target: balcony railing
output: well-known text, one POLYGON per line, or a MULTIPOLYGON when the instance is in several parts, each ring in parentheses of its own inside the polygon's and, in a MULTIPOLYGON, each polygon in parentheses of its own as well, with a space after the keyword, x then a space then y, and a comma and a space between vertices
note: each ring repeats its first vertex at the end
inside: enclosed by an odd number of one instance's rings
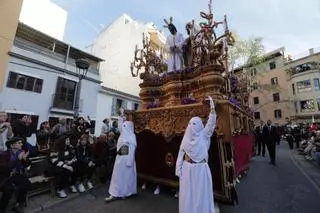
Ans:
POLYGON ((293 75, 300 73, 309 71, 314 70, 319 70, 320 68, 320 64, 316 62, 307 62, 309 63, 304 63, 291 68, 287 69, 288 74, 293 75))
MULTIPOLYGON (((72 111, 74 110, 74 105, 75 95, 61 94, 53 94, 52 96, 52 100, 51 109, 53 108, 65 110, 72 111)), ((79 111, 82 112, 83 104, 83 99, 80 99, 79 107, 79 111)))

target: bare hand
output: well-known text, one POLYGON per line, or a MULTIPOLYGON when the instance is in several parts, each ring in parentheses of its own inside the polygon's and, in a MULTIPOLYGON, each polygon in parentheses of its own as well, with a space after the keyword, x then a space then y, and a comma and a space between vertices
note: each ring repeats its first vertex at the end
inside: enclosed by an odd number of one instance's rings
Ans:
POLYGON ((24 158, 25 152, 24 151, 22 152, 18 155, 18 159, 21 160, 24 158))
POLYGON ((30 153, 28 150, 25 154, 25 151, 24 154, 22 158, 25 160, 27 159, 30 153))

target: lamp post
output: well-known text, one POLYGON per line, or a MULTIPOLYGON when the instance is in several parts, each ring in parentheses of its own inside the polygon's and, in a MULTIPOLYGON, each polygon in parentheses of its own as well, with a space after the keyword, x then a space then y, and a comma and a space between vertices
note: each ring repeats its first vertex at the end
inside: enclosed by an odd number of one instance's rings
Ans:
POLYGON ((78 82, 76 88, 76 93, 74 105, 74 118, 78 118, 79 114, 80 102, 81 82, 85 77, 87 75, 88 69, 90 65, 88 61, 84 59, 79 59, 75 61, 76 67, 76 72, 78 76, 79 81, 78 82))

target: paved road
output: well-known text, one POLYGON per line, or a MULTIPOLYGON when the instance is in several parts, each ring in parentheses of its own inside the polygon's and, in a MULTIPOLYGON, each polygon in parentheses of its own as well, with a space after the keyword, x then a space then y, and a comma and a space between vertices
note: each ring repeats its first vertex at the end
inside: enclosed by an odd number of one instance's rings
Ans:
MULTIPOLYGON (((285 142, 277 147, 277 162, 278 166, 274 167, 268 164, 269 158, 256 157, 252 162, 251 168, 247 176, 243 177, 242 182, 238 185, 239 199, 239 206, 231 207, 221 206, 221 213, 306 213, 316 213, 320 212, 320 192, 315 185, 312 184, 299 168, 294 160, 293 156, 294 152, 291 152, 285 142)), ((314 169, 318 169, 315 166, 314 169)))
MULTIPOLYGON (((251 169, 238 186, 239 199, 240 205, 235 207, 225 206, 221 206, 220 213, 312 213, 316 213, 320 212, 320 193, 295 164, 287 146, 284 144, 278 147, 277 158, 278 167, 274 167, 268 164, 268 158, 256 157, 252 161, 251 169)), ((103 202, 104 189, 99 189, 83 195, 70 201, 65 202, 51 209, 46 210, 47 213, 103 213, 107 212, 116 213, 178 213, 178 200, 174 198, 167 193, 163 193, 158 196, 154 196, 151 191, 144 191, 137 196, 123 201, 117 201, 107 204, 103 202)))

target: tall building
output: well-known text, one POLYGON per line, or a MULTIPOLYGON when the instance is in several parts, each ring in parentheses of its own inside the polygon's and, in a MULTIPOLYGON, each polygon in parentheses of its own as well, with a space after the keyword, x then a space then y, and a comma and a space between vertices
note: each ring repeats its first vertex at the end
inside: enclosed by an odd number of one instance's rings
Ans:
MULTIPOLYGON (((254 117, 257 122, 261 120, 266 121, 270 119, 274 123, 284 124, 286 117, 290 118, 299 123, 304 122, 310 123, 315 121, 320 123, 320 49, 310 49, 307 54, 300 55, 293 60, 290 56, 285 57, 284 52, 284 48, 280 48, 261 57, 263 62, 245 69, 249 76, 251 84, 251 90, 249 102, 254 111, 254 117)), ((240 74, 244 67, 235 68, 235 73, 240 74)))
POLYGON ((139 85, 141 81, 139 77, 133 78, 130 69, 130 64, 133 60, 134 53, 136 45, 141 48, 142 44, 142 37, 143 33, 150 39, 151 47, 159 53, 164 52, 165 46, 165 37, 163 33, 158 30, 154 24, 150 23, 144 23, 134 20, 126 14, 124 14, 119 17, 99 34, 96 40, 88 47, 88 51, 104 59, 100 69, 101 75, 102 85, 109 88, 136 96, 138 96, 140 90, 139 85))
MULTIPOLYGON (((10 121, 14 123, 15 120, 26 114, 32 116, 32 130, 34 134, 41 122, 48 121, 53 125, 60 118, 73 118, 75 97, 76 93, 76 86, 79 81, 76 70, 75 61, 80 58, 84 58, 88 60, 90 64, 86 78, 82 80, 80 99, 80 116, 86 117, 90 116, 94 127, 97 107, 97 98, 100 87, 99 65, 102 59, 82 51, 30 27, 22 23, 19 23, 13 43, 13 46, 7 53, 9 60, 7 68, 4 73, 4 84, 1 88, 0 99, 0 111, 4 111, 8 113, 10 121)), ((35 144, 35 134, 28 141, 35 144)))
MULTIPOLYGON (((18 25, 18 21, 22 5, 22 0, 1 0, 0 3, 0 24, 1 28, 0 33, 0 71, 0 94, 3 87, 4 80, 5 78, 5 74, 4 70, 8 69, 7 68, 9 56, 8 53, 11 50, 16 30, 18 25)), ((0 103, 0 107, 1 109, 1 105, 0 103)))
MULTIPOLYGON (((263 62, 245 69, 250 77, 251 91, 249 100, 249 104, 254 111, 254 117, 257 122, 261 120, 265 121, 270 120, 275 123, 284 124, 286 117, 290 117, 293 115, 292 106, 292 94, 289 89, 290 89, 288 82, 288 76, 285 67, 286 60, 284 56, 284 48, 280 48, 262 56, 263 62)), ((237 69, 236 68, 235 73, 242 71, 244 69, 241 67, 237 69)))
POLYGON ((62 41, 64 36, 65 28, 68 14, 67 11, 62 8, 49 0, 23 0, 23 3, 19 19, 21 22, 35 29, 40 31, 45 34, 55 38, 62 41))
POLYGON ((286 69, 289 76, 290 93, 292 94, 294 98, 293 102, 294 110, 294 114, 293 118, 298 122, 320 122, 320 49, 310 49, 309 54, 297 59, 293 60, 289 60, 286 64, 286 69))

